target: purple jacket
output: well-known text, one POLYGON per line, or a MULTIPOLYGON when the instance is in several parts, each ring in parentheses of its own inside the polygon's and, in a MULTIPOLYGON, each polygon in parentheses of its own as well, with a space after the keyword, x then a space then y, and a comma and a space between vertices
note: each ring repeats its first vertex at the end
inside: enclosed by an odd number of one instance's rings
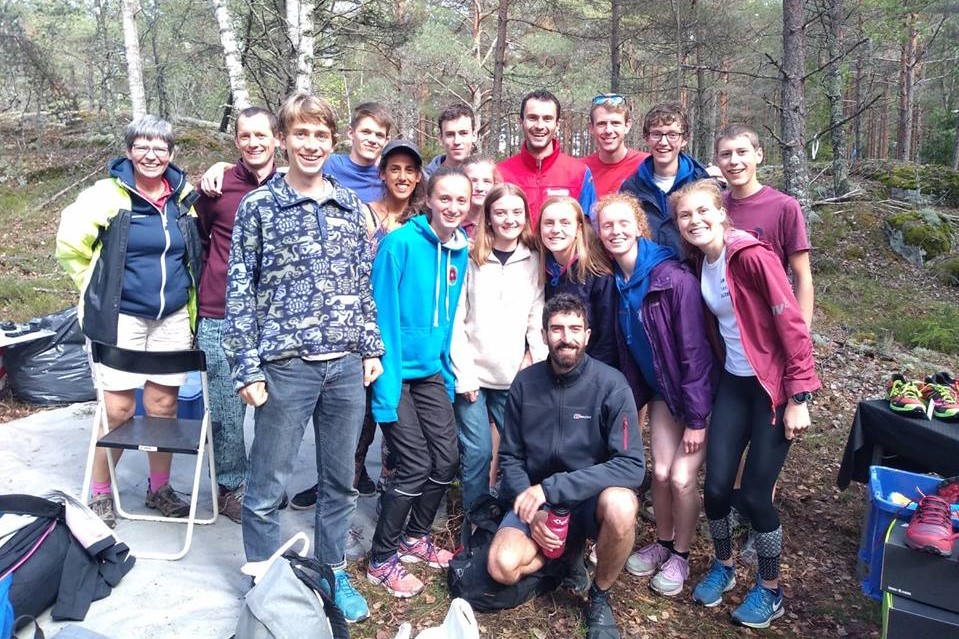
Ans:
MULTIPOLYGON (((715 358, 707 338, 699 280, 688 268, 676 260, 671 259, 658 264, 651 272, 649 289, 644 298, 642 308, 642 323, 651 346, 655 373, 666 404, 674 417, 689 428, 698 429, 705 428, 712 407, 715 358)), ((621 335, 619 335, 621 368, 633 391, 637 406, 641 407, 650 401, 652 394, 621 335)))

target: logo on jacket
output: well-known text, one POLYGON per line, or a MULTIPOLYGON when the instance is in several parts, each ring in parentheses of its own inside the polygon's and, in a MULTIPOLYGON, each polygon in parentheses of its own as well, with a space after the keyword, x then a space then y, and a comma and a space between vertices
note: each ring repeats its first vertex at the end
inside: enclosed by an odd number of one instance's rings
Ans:
POLYGON ((455 285, 458 281, 458 270, 456 266, 450 265, 448 272, 448 284, 451 286, 455 285))
POLYGON ((571 196, 569 188, 553 187, 548 187, 545 191, 547 197, 571 196))
POLYGON ((588 419, 592 419, 592 416, 579 413, 575 413, 572 415, 572 419, 577 420, 588 419))

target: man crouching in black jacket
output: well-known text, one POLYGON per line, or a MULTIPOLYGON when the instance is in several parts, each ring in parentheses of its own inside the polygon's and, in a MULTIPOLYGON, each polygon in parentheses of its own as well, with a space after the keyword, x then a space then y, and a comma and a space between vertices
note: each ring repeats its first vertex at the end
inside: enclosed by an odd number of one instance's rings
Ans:
POLYGON ((493 580, 509 585, 540 569, 549 560, 544 554, 556 556, 565 541, 568 554, 577 553, 581 557, 583 538, 596 539, 597 566, 586 615, 588 639, 619 639, 620 633, 608 599, 608 591, 623 568, 634 542, 637 501, 633 489, 641 485, 645 470, 643 447, 633 395, 622 373, 586 355, 585 348, 590 336, 586 307, 580 299, 565 293, 553 297, 544 308, 543 334, 549 349, 548 359, 522 370, 511 385, 506 407, 504 434, 499 453, 503 476, 501 497, 514 500, 514 509, 505 516, 492 543, 487 567, 493 580), (549 514, 569 510, 567 540, 552 532, 558 528, 549 514))

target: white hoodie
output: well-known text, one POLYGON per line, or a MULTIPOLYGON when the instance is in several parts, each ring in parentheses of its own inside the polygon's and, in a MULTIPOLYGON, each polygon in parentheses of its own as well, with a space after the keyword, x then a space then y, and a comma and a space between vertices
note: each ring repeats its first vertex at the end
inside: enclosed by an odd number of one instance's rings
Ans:
POLYGON ((451 347, 451 356, 458 394, 483 388, 507 390, 519 370, 528 346, 533 362, 544 360, 548 352, 542 336, 542 316, 544 301, 543 271, 539 256, 520 242, 504 266, 491 252, 485 264, 478 267, 470 260, 464 291, 458 305, 451 347))

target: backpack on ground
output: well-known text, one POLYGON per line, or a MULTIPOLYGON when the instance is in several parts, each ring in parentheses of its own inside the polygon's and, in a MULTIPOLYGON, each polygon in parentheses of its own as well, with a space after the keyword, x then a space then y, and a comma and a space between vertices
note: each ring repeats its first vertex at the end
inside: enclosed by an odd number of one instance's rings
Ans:
POLYGON ((514 608, 532 599, 556 589, 567 574, 567 564, 562 561, 549 561, 538 571, 523 578, 513 585, 504 585, 492 580, 486 568, 492 540, 507 509, 492 497, 484 497, 473 506, 464 518, 462 533, 462 547, 450 561, 447 577, 448 586, 451 596, 464 599, 477 611, 486 612, 514 608))

